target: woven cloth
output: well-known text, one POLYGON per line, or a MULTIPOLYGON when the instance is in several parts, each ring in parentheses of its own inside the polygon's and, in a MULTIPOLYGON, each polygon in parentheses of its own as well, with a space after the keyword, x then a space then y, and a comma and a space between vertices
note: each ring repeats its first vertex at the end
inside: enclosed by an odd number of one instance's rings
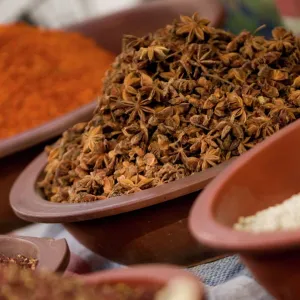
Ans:
MULTIPOLYGON (((249 300, 253 299, 260 300, 270 300, 274 299, 253 279, 250 273, 247 269, 241 262, 237 256, 231 256, 209 263, 190 268, 187 270, 200 278, 206 287, 206 300, 231 300, 238 299, 249 300)), ((92 252, 79 243, 73 236, 66 231, 62 225, 58 224, 35 224, 23 228, 14 232, 14 234, 22 236, 44 237, 57 239, 66 238, 71 251, 71 260, 66 272, 84 273, 93 272, 108 269, 126 267, 110 261, 92 252)))

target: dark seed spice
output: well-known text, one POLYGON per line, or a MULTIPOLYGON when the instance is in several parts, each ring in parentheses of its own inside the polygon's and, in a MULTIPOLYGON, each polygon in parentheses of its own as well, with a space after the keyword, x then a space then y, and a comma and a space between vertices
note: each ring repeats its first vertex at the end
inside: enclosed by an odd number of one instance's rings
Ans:
POLYGON ((100 285, 96 286, 87 286, 77 279, 73 278, 62 277, 56 274, 33 272, 26 270, 21 270, 16 267, 10 267, 0 269, 0 299, 7 300, 23 300, 27 299, 38 300, 45 300, 49 299, 62 300, 153 300, 156 292, 161 286, 155 285, 146 287, 141 284, 140 286, 134 287, 121 283, 100 285))
POLYGON ((5 265, 15 264, 17 266, 22 269, 28 269, 35 270, 38 263, 38 260, 33 258, 29 258, 25 256, 21 255, 18 255, 14 257, 10 257, 3 255, 5 254, 0 254, 0 264, 5 265))
POLYGON ((173 181, 214 166, 246 151, 295 120, 300 117, 300 39, 284 28, 278 27, 272 31, 273 38, 268 40, 258 35, 260 28, 254 33, 244 31, 237 35, 208 26, 209 21, 200 18, 195 14, 191 17, 182 16, 179 20, 154 33, 143 37, 125 36, 123 42, 123 50, 107 74, 98 106, 90 122, 78 124, 64 133, 61 139, 54 146, 47 148, 48 160, 44 178, 39 184, 48 200, 55 202, 84 202, 100 200, 119 195, 132 193, 173 181))

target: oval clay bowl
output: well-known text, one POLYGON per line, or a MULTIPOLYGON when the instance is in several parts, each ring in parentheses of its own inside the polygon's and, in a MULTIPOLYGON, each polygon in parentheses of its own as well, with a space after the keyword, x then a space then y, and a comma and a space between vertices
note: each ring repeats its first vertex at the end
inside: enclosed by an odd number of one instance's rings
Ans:
POLYGON ((299 154, 300 144, 300 119, 291 124, 281 130, 237 159, 202 192, 197 199, 189 217, 189 226, 193 235, 200 243, 216 249, 232 252, 238 252, 245 263, 260 283, 277 299, 300 299, 300 230, 257 233, 253 233, 234 230, 232 227, 239 217, 252 215, 259 211, 279 203, 300 192, 300 158, 299 154))
POLYGON ((139 209, 188 195, 197 191, 201 190, 217 175, 225 169, 232 160, 223 163, 214 167, 182 179, 159 186, 128 195, 125 195, 109 198, 105 200, 86 203, 56 203, 45 200, 41 192, 36 186, 46 164, 47 160, 46 154, 42 153, 28 165, 15 182, 11 190, 10 197, 10 204, 14 211, 20 218, 32 222, 57 223, 75 222, 100 218, 119 214, 139 209))
POLYGON ((71 204, 54 203, 45 200, 42 195, 36 187, 36 182, 46 163, 46 154, 42 153, 23 172, 16 181, 11 191, 10 202, 14 211, 19 217, 32 222, 44 222, 49 223, 54 222, 63 223, 68 231, 81 243, 90 250, 118 263, 127 265, 143 263, 171 263, 186 266, 198 264, 219 254, 206 247, 199 247, 188 231, 187 222, 189 211, 198 193, 202 189, 220 172, 227 166, 228 162, 189 177, 157 187, 133 194, 116 197, 101 201, 87 203, 71 204))
POLYGON ((69 248, 65 239, 56 240, 47 238, 39 238, 18 236, 0 235, 0 253, 6 256, 10 257, 14 257, 18 255, 23 255, 30 258, 38 259, 38 263, 36 267, 36 270, 44 269, 48 271, 55 272, 63 272, 67 267, 69 263, 70 255, 69 248))
POLYGON ((196 277, 190 273, 179 268, 174 266, 168 265, 164 265, 155 264, 151 265, 139 265, 128 268, 116 269, 105 271, 98 272, 87 275, 82 276, 76 276, 84 282, 89 285, 122 283, 127 284, 131 286, 138 285, 155 289, 166 286, 171 280, 179 278, 184 278, 188 280, 193 284, 195 288, 195 292, 199 300, 204 299, 204 286, 202 282, 196 277))

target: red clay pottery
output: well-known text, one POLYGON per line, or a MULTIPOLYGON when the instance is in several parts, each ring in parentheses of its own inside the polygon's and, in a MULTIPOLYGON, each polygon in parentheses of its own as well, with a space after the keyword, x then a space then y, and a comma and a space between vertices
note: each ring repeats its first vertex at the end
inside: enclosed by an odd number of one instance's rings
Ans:
POLYGON ((204 287, 200 280, 191 274, 183 270, 173 266, 169 265, 156 265, 154 264, 152 265, 134 266, 130 268, 118 269, 104 271, 83 276, 78 276, 87 284, 111 284, 120 282, 131 285, 137 284, 141 284, 149 287, 153 286, 154 287, 167 285, 169 281, 175 278, 185 278, 191 280, 194 284, 196 288, 196 292, 199 300, 204 299, 204 287))
POLYGON ((1 283, 1 299, 13 299, 17 300, 34 299, 74 299, 81 300, 96 299, 114 300, 128 299, 142 300, 149 299, 172 300, 176 299, 193 300, 202 300, 204 297, 204 287, 200 280, 191 274, 175 267, 166 265, 147 265, 145 266, 136 266, 132 268, 120 269, 95 273, 85 276, 74 275, 72 276, 68 275, 62 276, 57 274, 34 272, 26 272, 18 270, 0 269, 1 283))
POLYGON ((32 162, 28 165, 15 182, 11 190, 10 197, 10 203, 15 213, 22 219, 33 222, 47 222, 51 223, 58 222, 75 222, 105 217, 135 210, 178 198, 198 191, 202 189, 231 162, 226 162, 214 167, 185 178, 159 186, 128 195, 124 195, 111 198, 105 200, 85 203, 58 203, 45 201, 41 192, 36 185, 42 174, 47 161, 46 154, 42 153, 32 162))
POLYGON ((56 271, 61 272, 65 271, 69 263, 70 256, 70 252, 66 240, 62 239, 61 240, 57 240, 46 238, 40 238, 17 236, 0 235, 0 253, 8 257, 14 257, 18 255, 23 255, 30 258, 38 259, 38 263, 35 270, 43 270, 43 269, 54 272, 56 271))
POLYGON ((199 242, 213 248, 230 252, 238 252, 245 263, 260 283, 277 299, 291 300, 300 299, 300 253, 300 230, 256 234, 247 232, 235 231, 232 227, 239 217, 252 215, 261 210, 279 203, 300 191, 299 177, 300 173, 300 157, 298 151, 300 144, 300 119, 272 136, 243 155, 234 162, 207 187, 198 197, 189 217, 189 225, 192 233, 199 242))
POLYGON ((24 170, 15 183, 11 191, 10 202, 13 209, 18 216, 26 220, 36 222, 56 222, 65 223, 65 227, 84 245, 91 250, 104 256, 109 259, 124 264, 151 263, 173 263, 188 266, 213 257, 217 254, 205 247, 199 249, 187 229, 187 216, 198 191, 205 187, 207 183, 226 167, 228 162, 186 178, 157 187, 133 194, 116 197, 101 201, 87 203, 71 204, 54 203, 45 200, 42 194, 36 187, 36 182, 43 169, 46 162, 46 154, 41 154, 24 170), (83 220, 87 222, 77 222, 83 220), (113 234, 114 239, 110 239, 113 234))

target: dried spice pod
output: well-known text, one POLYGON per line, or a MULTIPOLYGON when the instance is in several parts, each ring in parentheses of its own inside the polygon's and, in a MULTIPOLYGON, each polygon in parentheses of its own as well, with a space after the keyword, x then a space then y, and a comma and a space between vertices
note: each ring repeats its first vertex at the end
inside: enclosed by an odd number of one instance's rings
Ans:
POLYGON ((125 35, 123 43, 123 50, 107 73, 102 94, 92 120, 84 124, 79 124, 69 129, 55 145, 47 148, 48 160, 44 177, 38 184, 49 201, 61 203, 73 203, 94 201, 125 194, 130 194, 176 180, 210 168, 241 154, 299 117, 298 84, 300 52, 299 50, 300 40, 283 28, 274 28, 271 41, 259 36, 259 29, 253 33, 245 31, 236 36, 226 31, 208 26, 208 21, 200 18, 195 14, 191 17, 183 16, 172 24, 141 38, 125 35))
POLYGON ((15 256, 11 257, 7 256, 4 254, 0 253, 0 264, 3 265, 15 264, 17 266, 22 269, 28 269, 35 270, 36 267, 38 263, 38 259, 24 256, 24 255, 19 254, 15 256))
POLYGON ((65 239, 56 240, 49 238, 41 238, 21 236, 0 235, 0 262, 1 268, 6 265, 9 266, 14 265, 21 269, 40 270, 57 271, 64 272, 68 265, 70 258, 70 250, 65 239))

